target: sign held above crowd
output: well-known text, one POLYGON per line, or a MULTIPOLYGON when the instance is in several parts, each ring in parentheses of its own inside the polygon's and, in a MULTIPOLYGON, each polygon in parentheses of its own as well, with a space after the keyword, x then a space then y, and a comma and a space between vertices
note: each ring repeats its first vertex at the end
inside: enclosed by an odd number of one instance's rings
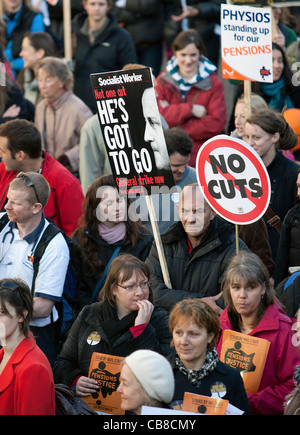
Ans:
POLYGON ((200 149, 197 156, 196 169, 198 181, 200 187, 206 200, 215 211, 226 220, 235 224, 249 224, 254 222, 261 218, 265 212, 269 204, 270 198, 270 181, 266 168, 258 154, 246 143, 239 139, 229 137, 225 135, 219 135, 206 141, 200 149))

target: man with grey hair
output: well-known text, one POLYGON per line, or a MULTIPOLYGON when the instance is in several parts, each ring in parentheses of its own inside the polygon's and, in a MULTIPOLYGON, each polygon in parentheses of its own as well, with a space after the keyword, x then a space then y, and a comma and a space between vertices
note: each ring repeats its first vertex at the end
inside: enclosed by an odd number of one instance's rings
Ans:
POLYGON ((43 236, 49 226, 54 225, 45 219, 43 209, 48 200, 50 192, 49 184, 43 176, 35 172, 20 172, 9 185, 7 196, 8 201, 5 206, 6 213, 1 215, 0 224, 0 279, 9 278, 15 278, 22 279, 31 289, 34 301, 33 319, 30 325, 38 345, 48 358, 52 366, 56 357, 56 344, 54 340, 54 333, 59 315, 54 303, 61 301, 65 279, 70 257, 68 247, 63 235, 59 233, 50 240, 40 260, 37 274, 34 280, 34 267, 36 251, 43 236))
MULTIPOLYGON (((230 224, 219 218, 206 201, 197 183, 192 183, 182 188, 177 209, 180 220, 168 229, 162 236, 162 243, 164 251, 172 288, 168 288, 164 282, 161 267, 155 242, 153 244, 146 262, 151 272, 151 280, 155 303, 168 311, 178 302, 186 298, 201 298, 210 305, 220 314, 224 307, 221 295, 221 285, 222 277, 230 260, 236 253, 236 243, 234 229, 230 224)), ((239 239, 239 249, 249 250, 243 241, 239 239)))

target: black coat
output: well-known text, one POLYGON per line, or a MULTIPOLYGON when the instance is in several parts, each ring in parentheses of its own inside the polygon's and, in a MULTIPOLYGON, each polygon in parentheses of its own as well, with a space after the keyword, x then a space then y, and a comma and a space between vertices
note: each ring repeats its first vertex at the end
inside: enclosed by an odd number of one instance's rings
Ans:
POLYGON ((175 363, 175 351, 167 357, 172 366, 175 380, 175 389, 173 399, 172 401, 174 405, 182 403, 184 394, 186 392, 211 397, 213 391, 220 391, 219 398, 230 401, 228 402, 234 406, 240 409, 249 415, 251 412, 243 381, 238 370, 234 369, 220 361, 218 362, 214 371, 205 378, 204 378, 199 386, 193 385, 188 379, 177 367, 175 363))
MULTIPOLYGON (((87 236, 95 241, 97 245, 97 252, 99 258, 103 264, 103 270, 108 263, 116 248, 118 246, 122 245, 119 255, 127 253, 136 256, 144 262, 149 253, 153 239, 153 236, 145 229, 141 236, 138 239, 134 247, 127 239, 111 244, 109 244, 98 235, 100 234, 94 234, 89 230, 86 231, 87 236)), ((75 298, 76 310, 79 312, 85 305, 89 305, 97 299, 98 294, 95 299, 91 300, 92 295, 95 287, 102 274, 99 270, 91 274, 90 265, 83 261, 81 254, 81 248, 78 242, 76 235, 73 239, 76 255, 74 256, 75 268, 77 276, 77 289, 75 298)), ((99 290, 100 292, 102 285, 99 290)))
MULTIPOLYGON (((223 275, 230 260, 236 253, 236 243, 234 230, 231 225, 215 216, 212 221, 206 234, 200 244, 189 253, 187 243, 187 238, 181 222, 174 224, 162 237, 162 241, 171 282, 173 289, 169 289, 164 283, 162 272, 155 243, 154 242, 146 262, 150 269, 151 273, 151 280, 155 303, 169 312, 175 304, 185 298, 199 298, 215 296, 220 292, 220 287, 223 275)), ((244 242, 239 239, 239 250, 249 250, 244 242)))
POLYGON ((74 93, 86 103, 95 114, 96 108, 93 96, 93 93, 90 81, 90 74, 120 70, 127 64, 137 62, 135 49, 131 35, 124 29, 118 26, 115 16, 107 14, 109 21, 105 29, 97 35, 95 41, 91 44, 88 36, 81 31, 82 26, 88 15, 84 12, 74 18, 72 25, 73 34, 76 36, 76 47, 74 55, 75 63, 75 70, 74 75, 75 79, 74 86, 74 93))
MULTIPOLYGON (((283 156, 282 151, 277 151, 276 155, 272 162, 267 167, 271 185, 271 191, 270 206, 274 212, 274 213, 278 215, 282 221, 285 217, 287 213, 296 203, 296 199, 297 187, 296 188, 298 166, 295 162, 283 156)), ((267 225, 270 245, 274 262, 276 258, 279 240, 279 235, 275 229, 268 224, 267 225)))
POLYGON ((149 349, 157 352, 165 356, 169 355, 170 351, 170 343, 171 337, 168 326, 168 313, 158 307, 154 308, 150 321, 144 330, 138 336, 134 338, 129 328, 133 326, 137 311, 130 314, 126 318, 122 319, 123 323, 119 328, 117 333, 113 334, 113 329, 118 327, 119 321, 117 317, 116 310, 109 306, 103 301, 85 307, 81 312, 75 321, 70 331, 66 341, 58 357, 55 367, 55 373, 58 381, 70 386, 79 375, 88 376, 89 366, 93 352, 97 352, 112 355, 124 357, 139 349, 149 349), (94 340, 93 344, 90 344, 93 336, 94 340))
POLYGON ((290 275, 289 271, 289 267, 300 266, 300 201, 292 208, 291 208, 284 219, 281 232, 278 248, 274 276, 275 286, 290 275))

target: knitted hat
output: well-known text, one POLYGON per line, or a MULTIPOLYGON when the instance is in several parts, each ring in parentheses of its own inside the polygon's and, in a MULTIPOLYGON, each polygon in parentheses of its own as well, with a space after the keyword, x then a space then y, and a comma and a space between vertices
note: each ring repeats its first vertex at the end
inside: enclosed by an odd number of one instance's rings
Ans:
POLYGON ((149 350, 137 350, 124 359, 125 361, 145 390, 150 397, 161 402, 168 404, 171 402, 174 392, 174 378, 173 371, 170 364, 166 358, 156 352, 149 350))

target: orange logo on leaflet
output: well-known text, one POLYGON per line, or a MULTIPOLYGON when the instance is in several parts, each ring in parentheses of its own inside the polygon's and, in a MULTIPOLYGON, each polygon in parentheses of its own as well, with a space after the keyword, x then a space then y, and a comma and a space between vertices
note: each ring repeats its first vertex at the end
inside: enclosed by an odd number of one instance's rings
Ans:
POLYGON ((222 61, 222 74, 223 78, 229 79, 242 80, 252 80, 247 77, 239 73, 233 69, 223 60, 222 61))

